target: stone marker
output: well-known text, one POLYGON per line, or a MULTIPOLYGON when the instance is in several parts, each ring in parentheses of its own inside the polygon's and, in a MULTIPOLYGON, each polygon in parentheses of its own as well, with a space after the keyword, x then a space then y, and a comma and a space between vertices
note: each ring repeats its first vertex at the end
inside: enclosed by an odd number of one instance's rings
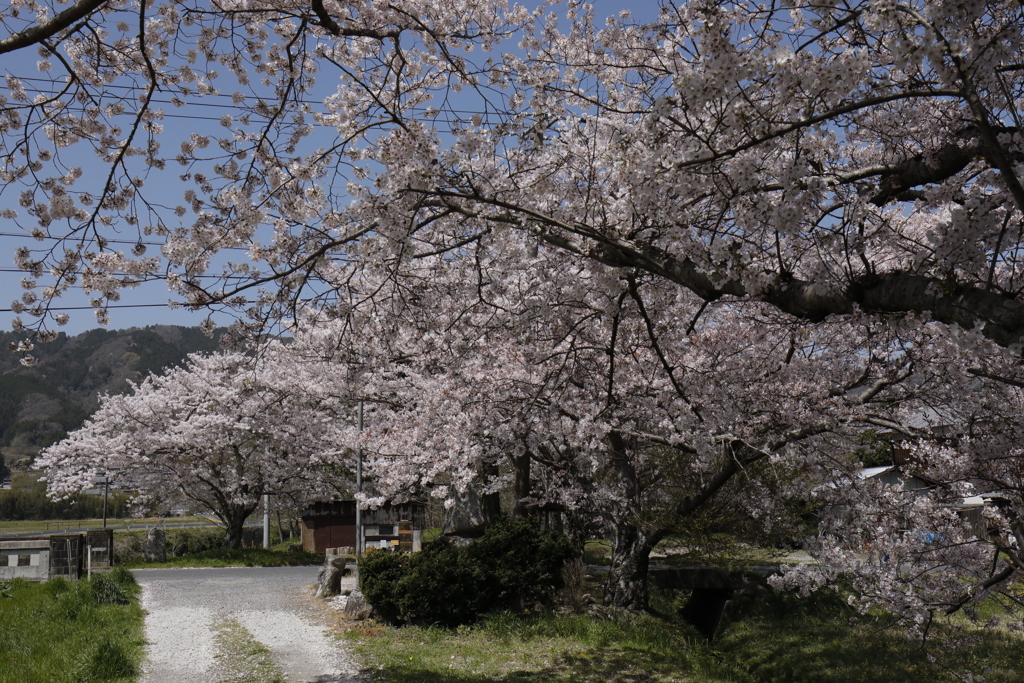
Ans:
POLYGON ((150 562, 165 562, 167 554, 166 551, 166 535, 164 529, 156 527, 148 531, 145 553, 145 561, 150 562))
POLYGON ((353 620, 364 620, 369 618, 372 613, 372 608, 360 590, 356 589, 350 593, 343 612, 346 617, 353 620))
POLYGON ((324 566, 320 570, 317 577, 318 585, 316 593, 316 597, 321 598, 328 598, 336 596, 340 593, 340 585, 346 564, 346 557, 337 555, 326 555, 324 566))

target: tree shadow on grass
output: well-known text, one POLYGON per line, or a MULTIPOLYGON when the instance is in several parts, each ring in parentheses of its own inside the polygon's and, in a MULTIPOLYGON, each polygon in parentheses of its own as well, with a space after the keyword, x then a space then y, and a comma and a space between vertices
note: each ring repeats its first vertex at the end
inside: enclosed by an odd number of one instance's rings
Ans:
POLYGON ((984 629, 966 623, 935 626, 927 643, 909 637, 906 628, 885 615, 863 616, 844 606, 829 603, 829 596, 798 601, 784 595, 765 600, 767 607, 750 616, 727 624, 716 645, 726 658, 741 665, 754 680, 765 683, 796 681, 803 683, 908 683, 967 680, 982 674, 988 683, 1017 683, 1024 665, 1020 636, 1001 629, 984 629), (788 611, 778 610, 779 606, 792 608, 788 611))
POLYGON ((569 683, 651 683, 664 680, 680 680, 679 674, 690 668, 678 658, 665 656, 650 651, 628 648, 613 648, 562 655, 555 665, 536 671, 514 671, 499 675, 476 674, 469 672, 441 672, 412 665, 401 665, 385 667, 379 670, 380 678, 388 683, 525 683, 552 682, 569 683))

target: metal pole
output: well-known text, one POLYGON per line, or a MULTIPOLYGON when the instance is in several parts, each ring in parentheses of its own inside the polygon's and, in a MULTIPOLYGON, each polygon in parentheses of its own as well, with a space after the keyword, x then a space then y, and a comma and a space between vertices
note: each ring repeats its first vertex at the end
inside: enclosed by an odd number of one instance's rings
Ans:
MULTIPOLYGON (((356 520, 356 544, 357 566, 363 552, 363 538, 362 515, 358 499, 357 497, 355 510, 356 520)), ((356 485, 357 493, 362 493, 362 449, 360 444, 356 451, 357 460, 356 475, 356 485)), ((361 438, 361 433, 363 429, 363 402, 359 400, 357 414, 357 426, 361 438)))
POLYGON ((105 529, 107 526, 107 503, 109 483, 109 476, 105 474, 104 477, 104 488, 103 511, 103 528, 105 529))
POLYGON ((270 517, 269 508, 269 494, 264 494, 263 499, 264 506, 263 523, 263 549, 269 549, 270 541, 270 532, 269 521, 270 517))

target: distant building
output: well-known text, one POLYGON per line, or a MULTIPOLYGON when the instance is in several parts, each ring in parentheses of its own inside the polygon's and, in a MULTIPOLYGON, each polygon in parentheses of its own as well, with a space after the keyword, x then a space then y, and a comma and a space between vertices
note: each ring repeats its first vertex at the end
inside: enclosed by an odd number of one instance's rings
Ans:
POLYGON ((900 465, 863 468, 856 473, 860 480, 877 480, 889 486, 897 487, 904 491, 925 494, 936 485, 934 481, 912 473, 904 472, 900 465))
MULTIPOLYGON (((364 510, 362 514, 365 548, 369 550, 378 549, 396 549, 410 551, 420 551, 422 543, 422 532, 425 522, 424 507, 417 503, 386 505, 374 510, 364 510)), ((321 553, 331 548, 356 547, 356 502, 352 500, 314 503, 300 512, 303 551, 321 553)))

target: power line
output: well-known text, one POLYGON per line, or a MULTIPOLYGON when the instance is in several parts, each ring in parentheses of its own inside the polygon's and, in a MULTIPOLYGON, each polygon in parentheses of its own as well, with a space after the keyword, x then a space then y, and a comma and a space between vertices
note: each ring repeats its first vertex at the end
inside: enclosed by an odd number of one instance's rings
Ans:
MULTIPOLYGON (((54 311, 91 310, 119 309, 126 308, 165 307, 170 307, 171 303, 164 303, 162 304, 113 304, 100 307, 84 306, 47 307, 47 312, 54 311)), ((0 313, 14 313, 13 309, 7 308, 5 309, 0 309, 0 313)), ((185 304, 180 307, 188 309, 185 304)))
MULTIPOLYGON (((196 279, 219 280, 225 280, 224 276, 218 275, 210 275, 205 274, 201 275, 195 275, 189 276, 188 280, 196 279)), ((153 282, 166 281, 166 276, 153 276, 139 281, 138 284, 145 284, 153 282)), ((4 273, 27 274, 29 271, 13 268, 0 268, 0 273, 4 273)), ((126 273, 119 273, 113 272, 109 275, 117 277, 136 277, 126 273)), ((239 279, 239 276, 228 276, 235 279, 239 279)))
MULTIPOLYGON (((154 98, 150 102, 175 106, 187 107, 205 106, 215 108, 223 108, 237 111, 240 105, 178 100, 184 104, 180 105, 173 100, 154 98)), ((457 109, 449 107, 438 107, 434 110, 450 113, 487 116, 502 113, 497 110, 467 109, 457 109)), ((249 95, 238 93, 244 101, 271 103, 280 101, 275 97, 262 97, 258 95, 249 95)), ((132 86, 112 83, 101 86, 105 90, 119 90, 133 91, 144 89, 143 86, 132 86)), ((218 98, 236 100, 236 94, 228 94, 220 92, 198 95, 202 98, 218 98)), ((55 83, 55 80, 36 77, 26 77, 18 76, 19 81, 26 82, 55 83)), ((305 99, 288 100, 297 104, 322 105, 323 100, 305 99)), ((56 91, 35 88, 27 91, 50 95, 57 95, 56 91)), ((425 112, 432 107, 420 105, 415 105, 408 108, 414 111, 421 111, 425 112)))
MULTIPOLYGON (((166 242, 145 242, 133 240, 104 239, 107 244, 123 244, 135 246, 138 245, 158 247, 165 246, 166 242)), ((36 240, 37 238, 29 234, 0 232, 0 237, 23 238, 29 240, 36 240)), ((59 242, 74 242, 81 241, 70 237, 58 237, 46 235, 42 239, 53 240, 59 242)), ((238 246, 230 247, 218 247, 218 251, 248 251, 248 247, 238 246)))

